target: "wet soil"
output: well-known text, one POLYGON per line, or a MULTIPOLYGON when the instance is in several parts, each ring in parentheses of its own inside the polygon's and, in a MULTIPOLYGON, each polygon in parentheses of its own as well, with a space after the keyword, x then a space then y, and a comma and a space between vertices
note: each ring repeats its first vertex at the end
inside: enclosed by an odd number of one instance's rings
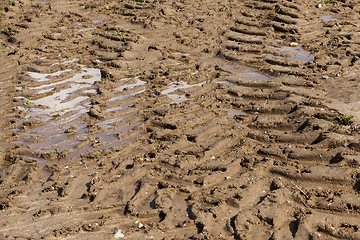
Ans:
POLYGON ((233 1, 229 0, 171 1, 166 0, 126 1, 0 0, 0 239, 315 239, 360 239, 360 50, 360 10, 358 1, 350 0, 316 1, 285 0, 233 1))

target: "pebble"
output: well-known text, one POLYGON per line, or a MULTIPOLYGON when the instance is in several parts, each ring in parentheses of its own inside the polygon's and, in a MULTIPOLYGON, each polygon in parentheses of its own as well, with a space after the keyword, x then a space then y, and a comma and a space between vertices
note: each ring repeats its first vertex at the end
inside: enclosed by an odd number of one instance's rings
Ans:
POLYGON ((298 46, 299 44, 295 42, 291 42, 290 45, 291 46, 298 46))
POLYGON ((117 238, 123 238, 124 236, 124 235, 121 231, 121 229, 120 229, 116 231, 114 237, 117 238))

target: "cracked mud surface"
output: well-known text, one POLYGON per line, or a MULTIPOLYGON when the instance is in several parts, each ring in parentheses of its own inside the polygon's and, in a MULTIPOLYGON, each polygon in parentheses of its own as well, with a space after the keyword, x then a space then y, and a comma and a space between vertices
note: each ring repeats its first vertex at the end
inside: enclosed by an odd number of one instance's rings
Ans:
POLYGON ((0 1, 0 140, 0 239, 7 239, 315 239, 360 239, 360 50, 360 6, 355 0, 309 1, 292 0, 234 1, 225 0, 181 1, 154 0, 142 1, 4 1, 0 1))

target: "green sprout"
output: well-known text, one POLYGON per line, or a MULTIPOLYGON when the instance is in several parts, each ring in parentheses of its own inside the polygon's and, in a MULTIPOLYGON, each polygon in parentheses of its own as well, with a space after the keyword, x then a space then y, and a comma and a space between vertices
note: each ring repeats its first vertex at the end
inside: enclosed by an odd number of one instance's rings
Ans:
POLYGON ((121 31, 117 30, 115 32, 116 35, 122 36, 123 34, 121 31))
POLYGON ((62 107, 62 109, 65 115, 66 112, 64 107, 62 107))
POLYGON ((4 28, 2 28, 1 32, 5 34, 8 34, 9 32, 9 30, 6 25, 4 28))
POLYGON ((351 120, 355 117, 351 115, 348 116, 344 115, 339 115, 338 114, 337 119, 340 123, 340 124, 347 125, 351 124, 353 121, 351 120))
POLYGON ((29 121, 29 124, 32 125, 32 120, 30 119, 31 117, 30 116, 26 116, 25 119, 27 121, 29 121))
POLYGON ((9 0, 9 4, 10 6, 14 6, 14 2, 11 0, 9 0))
POLYGON ((30 100, 29 95, 26 99, 26 102, 25 100, 24 105, 26 105, 30 103, 30 100))

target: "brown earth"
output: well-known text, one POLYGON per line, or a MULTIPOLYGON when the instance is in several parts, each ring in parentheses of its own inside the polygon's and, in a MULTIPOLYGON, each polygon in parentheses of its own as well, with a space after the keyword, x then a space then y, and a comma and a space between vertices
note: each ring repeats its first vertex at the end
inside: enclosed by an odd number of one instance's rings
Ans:
POLYGON ((8 1, 0 0, 0 140, 0 239, 337 239, 360 239, 360 4, 354 0, 303 1, 299 0, 264 0, 260 1, 202 0, 91 1, 75 0, 8 1))

